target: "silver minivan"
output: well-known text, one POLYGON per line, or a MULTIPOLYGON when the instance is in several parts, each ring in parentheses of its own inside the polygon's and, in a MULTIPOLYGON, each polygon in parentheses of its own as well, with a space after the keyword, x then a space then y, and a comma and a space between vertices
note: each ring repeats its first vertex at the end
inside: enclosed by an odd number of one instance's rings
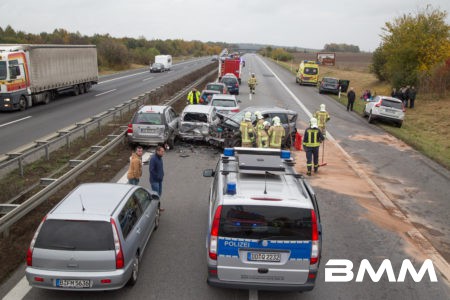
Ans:
POLYGON ((322 232, 318 203, 314 191, 301 174, 295 173, 294 164, 289 151, 282 150, 234 147, 225 149, 215 169, 204 170, 204 177, 214 177, 210 187, 208 228, 206 240, 208 273, 207 281, 211 286, 245 289, 291 291, 306 291, 314 288, 321 256, 322 232))
POLYGON ((105 183, 89 183, 78 186, 47 214, 39 226, 30 244, 26 259, 27 264, 26 277, 31 286, 48 289, 65 290, 108 290, 119 289, 128 283, 133 286, 138 280, 140 262, 147 244, 152 233, 159 225, 160 207, 158 195, 142 187, 127 184, 105 183))

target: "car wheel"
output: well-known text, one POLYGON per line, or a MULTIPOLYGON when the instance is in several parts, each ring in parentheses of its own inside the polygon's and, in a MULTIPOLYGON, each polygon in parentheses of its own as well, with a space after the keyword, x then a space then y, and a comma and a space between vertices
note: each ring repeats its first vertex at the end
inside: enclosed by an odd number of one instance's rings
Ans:
POLYGON ((297 84, 298 83, 299 83, 297 76, 295 79, 297 84))
POLYGON ((171 137, 167 140, 167 144, 170 148, 171 149, 175 148, 174 147, 175 136, 173 134, 172 137, 171 137))
POLYGON ((373 123, 374 119, 372 113, 373 112, 370 112, 368 117, 368 121, 369 123, 373 123))
POLYGON ((367 115, 365 111, 365 108, 362 112, 362 117, 365 118, 367 117, 367 115))
POLYGON ((132 269, 132 273, 130 278, 128 282, 128 283, 130 286, 134 286, 137 282, 139 273, 139 256, 137 253, 134 259, 133 258, 132 269))
POLYGON ((160 220, 160 207, 158 204, 158 206, 155 217, 154 226, 154 230, 157 230, 159 228, 160 220))
POLYGON ((398 128, 401 128, 402 126, 402 122, 399 122, 396 124, 398 128))
POLYGON ((21 96, 19 100, 19 110, 22 111, 26 110, 27 108, 27 102, 25 96, 21 96))

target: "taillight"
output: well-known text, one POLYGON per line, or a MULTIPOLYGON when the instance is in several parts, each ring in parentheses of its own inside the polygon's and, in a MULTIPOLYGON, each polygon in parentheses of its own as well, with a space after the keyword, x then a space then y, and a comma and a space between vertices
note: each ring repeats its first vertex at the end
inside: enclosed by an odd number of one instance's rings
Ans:
POLYGON ((132 124, 128 124, 127 133, 128 134, 132 134, 133 132, 132 124))
POLYGON ((311 253, 310 264, 315 264, 318 262, 319 254, 319 238, 318 229, 317 218, 314 210, 311 210, 312 230, 312 244, 311 253))
POLYGON ((222 206, 218 206, 216 210, 212 224, 210 235, 209 253, 209 257, 214 260, 217 260, 218 237, 219 230, 220 218, 222 206))
POLYGON ((33 237, 27 252, 26 258, 27 266, 32 266, 32 256, 34 248, 35 243, 40 230, 42 226, 46 219, 47 215, 46 215, 41 222, 36 231, 33 237))
POLYGON ((236 113, 240 111, 239 109, 233 109, 230 111, 236 113))
POLYGON ((237 83, 236 82, 235 87, 239 87, 239 84, 237 83))
POLYGON ((116 269, 120 269, 124 267, 124 260, 123 253, 119 237, 116 224, 114 220, 114 219, 111 218, 111 222, 112 226, 114 241, 115 250, 116 258, 116 269))
POLYGON ((376 107, 380 107, 382 103, 382 100, 378 101, 375 105, 376 107))

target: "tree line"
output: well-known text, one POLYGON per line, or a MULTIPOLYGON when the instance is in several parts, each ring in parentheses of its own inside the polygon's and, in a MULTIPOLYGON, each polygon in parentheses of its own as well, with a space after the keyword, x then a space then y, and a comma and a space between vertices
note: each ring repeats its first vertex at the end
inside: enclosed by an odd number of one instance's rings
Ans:
POLYGON ((381 38, 381 45, 373 52, 372 70, 379 80, 387 81, 394 87, 400 87, 410 85, 418 86, 422 92, 444 95, 450 88, 450 26, 445 22, 447 12, 434 9, 429 6, 415 14, 405 14, 385 24, 381 38))
POLYGON ((146 65, 154 61, 155 55, 164 54, 169 54, 175 57, 180 56, 192 56, 197 57, 202 56, 219 54, 222 49, 227 47, 228 45, 224 43, 220 43, 193 41, 185 41, 181 39, 153 40, 148 40, 143 37, 135 38, 131 38, 127 37, 119 38, 112 37, 108 34, 95 34, 92 36, 83 35, 78 32, 74 33, 63 29, 56 29, 51 33, 43 32, 39 34, 26 33, 22 31, 16 31, 9 25, 4 28, 0 27, 0 43, 5 44, 68 44, 77 45, 92 44, 97 46, 99 69, 109 69, 120 70, 129 68, 131 64, 135 64, 146 65))

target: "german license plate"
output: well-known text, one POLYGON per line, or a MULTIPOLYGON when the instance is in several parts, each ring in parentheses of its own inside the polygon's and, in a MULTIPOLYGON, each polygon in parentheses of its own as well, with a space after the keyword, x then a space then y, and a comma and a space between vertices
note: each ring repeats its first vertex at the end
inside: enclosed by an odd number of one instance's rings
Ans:
POLYGON ((396 111, 391 109, 385 109, 385 111, 389 113, 394 114, 396 113, 396 111))
POLYGON ((88 288, 92 285, 91 284, 90 280, 85 280, 79 279, 73 280, 75 279, 56 279, 56 287, 75 288, 88 288))
POLYGON ((141 133, 155 133, 156 131, 155 129, 143 128, 141 129, 141 133))
POLYGON ((258 252, 249 252, 248 255, 248 260, 251 261, 257 261, 276 262, 280 262, 281 260, 281 253, 276 253, 258 252))

